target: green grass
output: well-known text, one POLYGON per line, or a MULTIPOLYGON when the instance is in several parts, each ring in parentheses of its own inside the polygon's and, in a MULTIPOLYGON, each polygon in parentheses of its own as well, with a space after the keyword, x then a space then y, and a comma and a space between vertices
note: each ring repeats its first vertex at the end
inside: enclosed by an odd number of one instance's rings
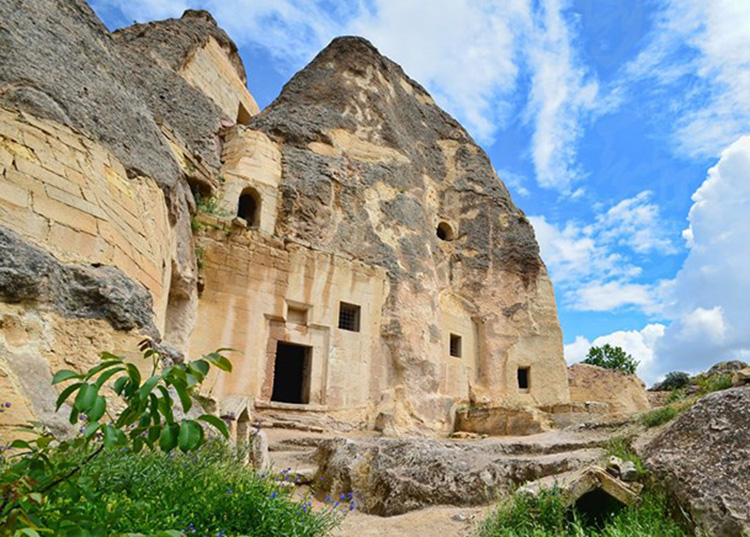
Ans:
POLYGON ((119 451, 104 452, 84 468, 81 479, 86 486, 88 497, 76 497, 60 488, 39 516, 51 529, 61 514, 86 522, 86 526, 100 530, 94 534, 133 533, 151 534, 165 530, 181 530, 188 534, 205 535, 292 536, 309 537, 327 535, 338 523, 344 512, 330 509, 314 512, 306 500, 294 501, 281 482, 257 474, 239 463, 228 447, 216 442, 210 442, 193 454, 134 453, 119 451))
POLYGON ((608 516, 597 526, 588 525, 580 514, 574 509, 565 509, 558 490, 542 490, 537 497, 526 495, 516 495, 501 502, 498 507, 479 527, 475 537, 574 537, 594 536, 617 537, 648 536, 673 537, 688 535, 670 515, 665 495, 659 492, 649 491, 643 493, 638 504, 630 509, 626 507, 608 516))
POLYGON ((680 412, 676 406, 664 406, 647 412, 641 416, 640 420, 643 425, 649 428, 656 427, 674 419, 680 412))
POLYGON ((629 446, 625 437, 615 437, 608 440, 604 447, 607 454, 607 456, 614 456, 618 457, 624 461, 628 461, 633 462, 638 472, 642 474, 647 472, 645 466, 639 456, 632 451, 629 446))

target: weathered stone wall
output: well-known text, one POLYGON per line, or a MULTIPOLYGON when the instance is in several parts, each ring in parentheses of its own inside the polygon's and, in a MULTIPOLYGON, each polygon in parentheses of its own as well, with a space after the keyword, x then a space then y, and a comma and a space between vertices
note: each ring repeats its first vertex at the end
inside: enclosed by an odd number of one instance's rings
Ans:
POLYGON ((241 80, 235 67, 231 62, 225 51, 212 36, 203 47, 197 48, 186 62, 180 71, 181 75, 190 83, 211 99, 222 111, 228 118, 236 120, 240 123, 248 121, 250 117, 259 113, 259 109, 252 96, 247 89, 245 83, 241 80))
POLYGON ((234 227, 225 220, 207 218, 206 225, 210 227, 198 242, 205 288, 200 301, 199 313, 189 352, 195 354, 212 350, 218 340, 237 351, 232 357, 234 368, 232 375, 220 375, 208 393, 219 400, 236 395, 250 396, 265 404, 271 402, 277 341, 282 341, 311 347, 310 405, 333 412, 350 411, 353 420, 364 420, 370 403, 378 401, 389 380, 383 363, 380 339, 381 312, 387 291, 387 280, 382 270, 333 253, 322 252, 243 228, 234 227), (359 332, 338 329, 339 306, 341 301, 361 306, 359 332))
POLYGON ((629 375, 618 371, 610 370, 591 365, 579 363, 569 367, 568 373, 571 402, 599 402, 608 404, 611 413, 631 413, 644 411, 651 407, 646 389, 645 383, 635 375, 629 375))
POLYGON ((116 266, 132 279, 142 284, 152 295, 157 330, 163 331, 171 269, 170 260, 174 244, 163 193, 153 180, 144 177, 129 179, 123 166, 107 149, 65 126, 49 120, 38 119, 28 114, 0 109, 0 224, 50 252, 61 262, 116 266))

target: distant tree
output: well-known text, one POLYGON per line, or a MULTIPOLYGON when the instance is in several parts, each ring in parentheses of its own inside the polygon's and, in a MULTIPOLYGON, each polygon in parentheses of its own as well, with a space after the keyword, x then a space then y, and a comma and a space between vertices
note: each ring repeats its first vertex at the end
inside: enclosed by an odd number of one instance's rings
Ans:
POLYGON ((614 347, 608 344, 606 344, 601 347, 591 347, 588 352, 587 357, 583 362, 584 363, 608 369, 617 370, 627 374, 635 374, 637 366, 640 362, 627 353, 620 347, 614 347))
POLYGON ((690 374, 683 372, 671 372, 666 375, 664 380, 658 384, 659 389, 663 391, 669 391, 683 388, 690 384, 690 374))

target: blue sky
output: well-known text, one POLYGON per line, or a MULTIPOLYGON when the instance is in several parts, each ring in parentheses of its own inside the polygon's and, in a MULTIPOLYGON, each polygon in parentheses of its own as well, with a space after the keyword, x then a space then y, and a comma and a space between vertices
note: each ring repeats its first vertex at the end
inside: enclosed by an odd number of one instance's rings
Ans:
POLYGON ((178 16, 187 8, 209 9, 237 43, 248 73, 248 87, 262 108, 275 99, 284 83, 336 35, 356 34, 366 37, 432 93, 438 103, 461 121, 487 153, 518 204, 531 219, 554 283, 568 361, 580 360, 591 344, 620 344, 642 362, 638 373, 651 383, 670 370, 699 371, 724 358, 750 358, 750 136, 750 101, 750 3, 746 0, 581 0, 577 1, 363 0, 343 2, 312 0, 92 0, 93 7, 111 29, 138 22, 178 16))

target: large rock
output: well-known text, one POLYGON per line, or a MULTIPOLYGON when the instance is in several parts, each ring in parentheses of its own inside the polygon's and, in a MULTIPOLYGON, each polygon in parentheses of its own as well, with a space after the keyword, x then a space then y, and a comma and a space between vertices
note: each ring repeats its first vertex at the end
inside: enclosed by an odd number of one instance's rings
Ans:
POLYGON ((665 484, 677 500, 711 536, 735 536, 750 533, 750 432, 750 386, 713 393, 703 398, 646 446, 644 460, 657 479, 665 484))
POLYGON ((568 374, 571 402, 586 402, 593 401, 607 403, 611 413, 631 413, 643 411, 649 409, 650 405, 645 383, 635 375, 630 375, 617 371, 581 363, 568 367, 568 374))
POLYGON ((353 492, 359 509, 368 513, 384 516, 391 516, 432 505, 475 505, 488 504, 500 494, 510 492, 515 486, 546 476, 574 470, 593 463, 603 453, 598 449, 581 449, 569 452, 558 453, 554 448, 528 453, 514 453, 518 447, 492 443, 474 444, 434 440, 347 440, 339 438, 322 442, 315 456, 320 467, 315 482, 336 497, 353 492))
POLYGON ((561 337, 552 288, 531 224, 514 202, 486 155, 460 124, 437 106, 424 89, 362 37, 335 38, 308 66, 294 76, 274 102, 248 124, 252 129, 262 132, 278 146, 281 154, 281 172, 275 234, 384 268, 389 275, 389 293, 382 312, 381 335, 388 389, 375 385, 370 388, 376 398, 384 397, 378 411, 392 414, 403 427, 451 428, 452 403, 458 398, 492 406, 555 404, 569 400, 561 337), (444 362, 450 322, 462 329, 464 345, 462 369, 449 369, 444 362), (529 385, 518 385, 518 369, 527 370, 529 385), (446 375, 467 377, 446 380, 446 375))

